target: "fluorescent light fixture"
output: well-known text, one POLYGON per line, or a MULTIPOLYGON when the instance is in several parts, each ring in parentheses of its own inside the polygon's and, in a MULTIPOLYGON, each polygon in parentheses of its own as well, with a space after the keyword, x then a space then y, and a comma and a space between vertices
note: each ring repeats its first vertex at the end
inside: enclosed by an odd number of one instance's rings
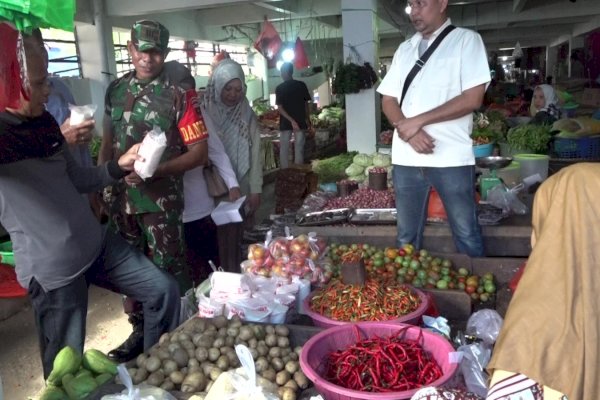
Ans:
POLYGON ((508 59, 508 57, 506 56, 502 56, 501 59, 503 61, 507 61, 508 59))
POLYGON ((507 51, 514 50, 514 47, 509 47, 507 48, 500 48, 497 50, 502 51, 507 51))

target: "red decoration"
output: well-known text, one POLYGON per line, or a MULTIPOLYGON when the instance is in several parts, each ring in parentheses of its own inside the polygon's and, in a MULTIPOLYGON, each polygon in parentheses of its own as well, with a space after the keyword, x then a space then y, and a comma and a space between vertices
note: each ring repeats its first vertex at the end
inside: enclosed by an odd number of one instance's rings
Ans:
POLYGON ((282 41, 278 33, 272 24, 266 19, 263 24, 263 29, 254 43, 254 48, 267 59, 268 67, 272 68, 276 67, 277 59, 278 54, 282 46, 282 41))
POLYGON ((297 69, 302 69, 307 68, 310 64, 306 53, 304 47, 303 43, 298 36, 295 43, 294 52, 295 56, 294 57, 294 67, 297 69))
POLYGON ((17 55, 17 47, 19 32, 6 23, 0 23, 0 36, 3 40, 0 40, 0 53, 2 56, 0 59, 0 111, 4 111, 6 107, 13 108, 19 108, 20 104, 20 96, 22 89, 21 69, 17 55))

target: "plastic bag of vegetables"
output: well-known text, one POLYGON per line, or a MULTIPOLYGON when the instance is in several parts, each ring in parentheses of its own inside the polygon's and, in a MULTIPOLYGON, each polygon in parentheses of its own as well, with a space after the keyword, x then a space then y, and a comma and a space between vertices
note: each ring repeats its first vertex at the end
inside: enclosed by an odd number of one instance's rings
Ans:
POLYGON ((243 367, 235 370, 231 370, 221 374, 212 386, 204 400, 221 400, 225 399, 236 400, 278 400, 277 390, 277 386, 267 380, 256 375, 256 370, 254 360, 250 351, 245 345, 235 345, 235 351, 243 367))
POLYGON ((118 375, 121 381, 127 387, 121 393, 105 395, 100 400, 178 400, 165 390, 157 387, 144 384, 138 386, 134 386, 131 377, 123 363, 117 367, 118 371, 118 375))

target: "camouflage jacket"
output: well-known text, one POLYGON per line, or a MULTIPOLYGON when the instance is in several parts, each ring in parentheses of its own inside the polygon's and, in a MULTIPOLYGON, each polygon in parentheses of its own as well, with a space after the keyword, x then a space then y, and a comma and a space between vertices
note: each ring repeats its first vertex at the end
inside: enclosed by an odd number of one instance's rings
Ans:
MULTIPOLYGON (((193 101, 194 91, 187 92, 171 83, 164 73, 150 82, 143 82, 135 78, 133 71, 112 82, 106 92, 105 107, 105 118, 109 118, 112 124, 114 157, 117 158, 135 144, 142 142, 147 132, 158 126, 166 133, 167 147, 162 156, 161 162, 176 158, 186 151, 186 146, 206 139, 207 135, 203 120, 194 107, 193 101)), ((136 214, 149 212, 172 211, 180 212, 183 208, 183 176, 150 177, 137 187, 128 186, 123 182, 119 182, 113 188, 117 208, 129 214, 136 214)))

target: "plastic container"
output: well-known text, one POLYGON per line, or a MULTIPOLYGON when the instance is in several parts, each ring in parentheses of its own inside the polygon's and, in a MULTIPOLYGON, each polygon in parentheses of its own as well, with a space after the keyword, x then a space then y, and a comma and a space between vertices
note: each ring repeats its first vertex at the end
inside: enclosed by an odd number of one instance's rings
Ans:
POLYGON ((348 324, 328 329, 315 335, 304 344, 300 358, 300 365, 303 372, 314 384, 318 392, 327 400, 387 400, 410 399, 418 389, 399 392, 375 393, 350 390, 333 384, 322 378, 325 357, 330 352, 344 349, 357 342, 355 326, 364 338, 387 336, 398 333, 401 329, 406 328, 406 339, 414 339, 423 334, 423 348, 432 354, 442 370, 442 377, 428 385, 436 387, 440 386, 452 378, 457 369, 458 364, 450 362, 449 354, 454 352, 452 345, 442 336, 414 326, 387 322, 365 322, 356 324, 348 324))
POLYGON ((502 179, 505 184, 509 187, 513 187, 517 185, 520 181, 520 163, 516 161, 512 161, 510 165, 504 168, 497 170, 497 176, 502 179))
POLYGON ((553 150, 558 158, 571 159, 600 159, 600 136, 591 136, 593 137, 571 138, 567 138, 555 137, 553 143, 553 150))
POLYGON ((520 149, 511 147, 508 143, 503 142, 499 142, 500 151, 500 155, 506 157, 512 157, 518 154, 528 154, 532 153, 532 149, 520 149))
MULTIPOLYGON (((304 300, 303 307, 304 313, 312 319, 314 325, 318 327, 327 328, 353 324, 353 322, 347 321, 338 321, 322 315, 312 310, 310 306, 310 301, 315 292, 313 292, 304 300)), ((429 301, 427 296, 421 291, 411 286, 411 290, 417 293, 421 301, 420 306, 413 312, 397 318, 384 322, 402 323, 410 325, 414 325, 419 323, 422 316, 427 310, 429 306, 429 301)))
POLYGON ((532 154, 519 154, 514 156, 514 158, 520 165, 520 172, 521 180, 533 175, 539 174, 543 182, 548 176, 549 161, 550 157, 548 155, 532 154))
POLYGON ((15 266, 13 250, 12 252, 12 242, 9 241, 7 242, 0 243, 0 263, 2 263, 10 265, 15 266))
POLYGON ((488 144, 475 145, 471 146, 473 147, 473 151, 475 158, 483 157, 487 157, 492 155, 494 146, 494 143, 486 143, 488 144))

